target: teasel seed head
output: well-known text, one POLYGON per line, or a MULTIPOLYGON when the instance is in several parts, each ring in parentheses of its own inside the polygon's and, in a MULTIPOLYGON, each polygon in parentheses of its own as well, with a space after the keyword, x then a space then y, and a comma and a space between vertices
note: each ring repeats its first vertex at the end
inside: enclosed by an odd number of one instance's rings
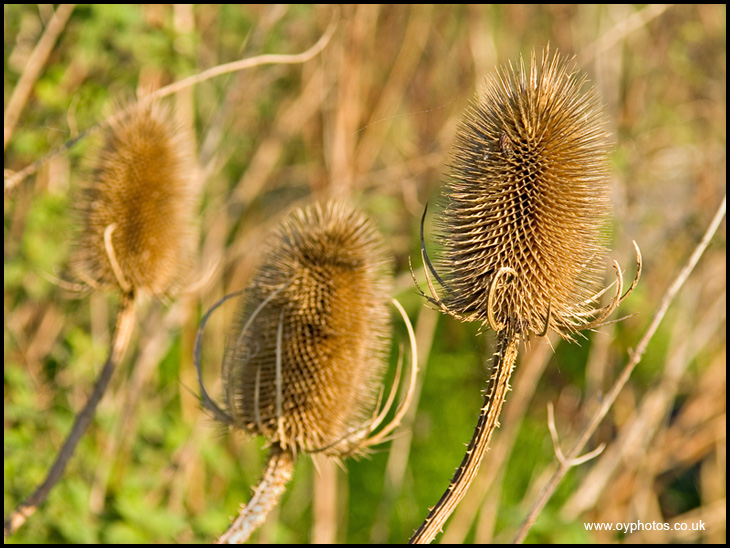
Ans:
POLYGON ((104 138, 104 145, 94 166, 92 181, 83 189, 79 206, 82 223, 81 232, 72 261, 72 267, 80 279, 93 286, 119 286, 125 293, 143 291, 158 297, 169 294, 180 286, 192 261, 196 240, 193 216, 195 189, 193 185, 193 147, 191 134, 173 121, 170 110, 158 102, 143 101, 128 106, 125 115, 110 124, 104 138))
POLYGON ((363 214, 338 200, 296 210, 285 218, 266 241, 261 265, 247 289, 237 322, 229 338, 223 369, 224 398, 234 426, 265 437, 288 451, 321 451, 334 457, 351 453, 361 434, 357 434, 375 404, 390 338, 389 305, 391 293, 390 264, 381 236, 363 214))
POLYGON ((605 250, 600 231, 608 213, 608 136, 595 89, 583 91, 586 81, 563 57, 545 50, 539 64, 533 51, 529 71, 521 60, 518 68, 507 66, 469 106, 457 132, 449 179, 445 191, 447 203, 439 222, 444 251, 439 266, 446 275, 439 277, 428 258, 421 233, 424 270, 431 295, 425 297, 444 312, 464 321, 480 321, 497 332, 497 344, 492 363, 493 372, 468 450, 445 492, 409 541, 413 543, 430 543, 465 495, 480 466, 499 419, 517 357, 519 344, 533 334, 544 336, 551 328, 568 340, 580 330, 600 326, 637 285, 641 270, 641 255, 636 242, 637 272, 634 282, 624 296, 622 273, 615 260, 617 290, 610 304, 599 309, 594 304, 608 288, 595 292, 604 266, 605 250), (446 292, 441 299, 429 275, 429 269, 446 292))
POLYGON ((586 81, 565 57, 545 51, 539 63, 533 51, 529 69, 521 58, 519 66, 507 65, 469 105, 457 131, 449 178, 445 190, 447 201, 439 225, 444 253, 438 265, 444 274, 443 306, 462 320, 476 320, 523 335, 544 334, 549 327, 567 338, 587 324, 594 292, 605 270, 605 251, 601 230, 609 211, 608 159, 609 141, 596 88, 585 90, 586 81))

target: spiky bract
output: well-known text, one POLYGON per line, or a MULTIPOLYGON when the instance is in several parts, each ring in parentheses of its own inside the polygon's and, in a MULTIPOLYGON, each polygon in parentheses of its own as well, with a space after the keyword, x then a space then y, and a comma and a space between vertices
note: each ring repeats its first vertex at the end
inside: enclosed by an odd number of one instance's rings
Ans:
POLYGON ((549 326, 567 338, 584 324, 594 290, 605 267, 605 252, 600 231, 609 211, 608 186, 608 139, 596 89, 584 90, 587 78, 580 76, 562 56, 545 52, 539 64, 533 51, 529 70, 521 58, 518 68, 511 64, 502 68, 499 77, 488 81, 486 89, 472 101, 458 129, 446 191, 447 203, 439 224, 445 252, 438 266, 443 270, 446 289, 442 300, 449 310, 460 318, 490 322, 490 301, 493 320, 519 334, 542 333, 549 318, 549 326))
POLYGON ((132 104, 123 118, 112 124, 106 132, 104 146, 94 167, 93 179, 82 195, 80 207, 83 226, 73 263, 79 277, 93 285, 117 285, 126 291, 143 291, 158 296, 171 293, 181 282, 191 261, 196 242, 193 216, 195 190, 192 183, 193 165, 193 145, 189 133, 173 121, 170 111, 157 102, 132 104))
POLYGON ((245 301, 228 343, 223 372, 225 401, 235 426, 260 435, 290 451, 311 451, 324 449, 325 453, 337 456, 350 452, 353 432, 363 425, 373 405, 384 366, 384 359, 389 339, 390 266, 381 237, 364 215, 341 202, 330 202, 296 210, 284 219, 264 244, 264 256, 260 268, 246 291, 245 301))

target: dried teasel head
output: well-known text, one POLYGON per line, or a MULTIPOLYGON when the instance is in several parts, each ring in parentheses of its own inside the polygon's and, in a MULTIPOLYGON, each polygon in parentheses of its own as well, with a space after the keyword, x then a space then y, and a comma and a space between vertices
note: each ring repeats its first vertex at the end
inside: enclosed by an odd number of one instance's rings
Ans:
POLYGON ((507 65, 470 104, 458 129, 451 164, 450 176, 445 188, 446 206, 438 222, 444 253, 437 265, 445 275, 437 278, 446 290, 440 299, 429 278, 430 300, 448 313, 464 321, 481 321, 497 331, 507 328, 517 335, 544 334, 551 328, 567 339, 577 331, 598 325, 620 302, 621 283, 619 271, 618 294, 609 307, 596 310, 595 301, 604 291, 595 293, 605 268, 605 249, 601 230, 609 211, 608 159, 609 141, 596 88, 586 89, 586 80, 565 57, 545 51, 539 62, 534 52, 528 69, 521 58, 518 66, 507 65))
POLYGON ((390 264, 382 238, 363 214, 341 202, 333 201, 296 210, 284 219, 267 240, 261 266, 247 289, 237 322, 229 338, 223 369, 224 397, 232 425, 254 434, 259 434, 293 453, 320 451, 333 456, 345 456, 368 445, 366 438, 372 430, 368 415, 375 406, 390 338, 389 304, 391 295, 390 264))
POLYGON ((95 164, 92 180, 83 190, 80 201, 81 232, 72 261, 73 269, 81 280, 93 287, 116 285, 125 293, 142 291, 157 296, 169 294, 179 287, 191 262, 196 240, 193 218, 195 190, 193 184, 193 148, 191 134, 173 121, 170 111, 160 103, 144 101, 128 106, 122 116, 115 119, 106 131, 103 148, 95 164))

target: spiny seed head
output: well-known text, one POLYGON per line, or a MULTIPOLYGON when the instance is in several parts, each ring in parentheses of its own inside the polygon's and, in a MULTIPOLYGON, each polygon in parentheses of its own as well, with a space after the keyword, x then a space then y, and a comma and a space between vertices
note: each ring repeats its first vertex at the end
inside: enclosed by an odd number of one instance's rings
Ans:
POLYGON ((365 420, 375 401, 390 337, 389 306, 391 291, 390 265, 382 238, 364 215, 341 202, 329 202, 296 210, 284 219, 267 240, 262 264, 247 289, 244 303, 228 342, 223 371, 225 401, 235 426, 267 438, 293 451, 312 451, 325 448, 325 453, 338 456, 348 452, 346 440, 365 420))
POLYGON ((584 324, 591 297, 605 267, 605 251, 600 231, 609 211, 608 158, 609 141, 596 89, 585 90, 587 77, 580 75, 564 57, 545 51, 539 63, 533 51, 529 70, 521 58, 518 66, 506 65, 468 107, 457 133, 446 192, 447 202, 439 224, 445 252, 440 263, 447 287, 443 301, 448 309, 463 319, 490 321, 488 302, 492 304, 493 321, 509 327, 518 334, 541 333, 547 325, 567 338, 584 324))
POLYGON ((190 133, 173 122, 170 111, 157 102, 130 105, 126 116, 112 124, 106 132, 104 146, 95 164, 93 179, 83 191, 80 202, 80 214, 83 224, 72 267, 81 279, 95 286, 117 285, 125 291, 144 291, 156 296, 168 294, 178 287, 191 263, 195 242, 193 211, 195 204, 193 183, 193 148, 190 133))

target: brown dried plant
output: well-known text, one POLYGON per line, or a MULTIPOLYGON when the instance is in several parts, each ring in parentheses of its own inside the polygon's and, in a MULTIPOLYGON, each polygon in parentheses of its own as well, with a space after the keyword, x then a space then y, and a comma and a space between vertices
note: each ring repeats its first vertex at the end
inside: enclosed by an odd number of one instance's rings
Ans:
POLYGON ((157 101, 129 105, 125 116, 113 123, 105 136, 105 143, 94 168, 92 181, 83 191, 80 208, 83 227, 72 263, 74 270, 81 279, 93 287, 116 285, 125 293, 145 292, 155 296, 167 295, 178 289, 191 263, 196 241, 193 219, 196 194, 192 186, 193 164, 193 148, 189 133, 174 122, 168 108, 157 101))
POLYGON ((193 218, 196 192, 193 186, 193 147, 189 133, 175 123, 168 109, 156 102, 142 101, 128 106, 122 116, 118 116, 106 131, 104 147, 95 162, 92 180, 83 190, 79 199, 79 220, 81 228, 71 265, 78 278, 91 288, 117 288, 122 294, 109 356, 84 407, 79 414, 44 482, 5 521, 5 536, 18 529, 45 499, 60 478, 78 443, 89 425, 110 381, 116 364, 120 362, 128 346, 133 328, 136 298, 143 292, 158 297, 172 294, 185 278, 197 242, 193 218))
MULTIPOLYGON (((218 543, 244 542, 275 504, 292 474, 297 453, 320 453, 337 459, 360 453, 385 439, 401 420, 411 396, 404 398, 391 422, 373 435, 395 400, 395 389, 380 410, 381 383, 390 340, 389 302, 392 291, 390 263, 382 237, 362 213, 337 200, 292 211, 265 241, 262 263, 247 289, 238 318, 230 334, 222 370, 225 412, 209 399, 201 383, 204 404, 221 420, 239 430, 266 438, 272 448, 263 477, 253 497, 218 543)), ((415 365, 411 369, 410 394, 414 388, 415 365)))
POLYGON ((496 331, 497 343, 491 380, 472 440, 446 492, 411 539, 412 543, 430 543, 466 492, 479 467, 499 417, 521 341, 527 341, 531 335, 544 336, 552 329, 569 341, 580 331, 600 326, 634 288, 639 278, 642 259, 637 245, 637 277, 624 295, 620 266, 614 261, 617 278, 615 295, 606 307, 595 306, 606 289, 597 291, 606 252, 601 231, 609 212, 608 157, 609 141, 596 89, 584 90, 586 79, 562 56, 545 50, 539 63, 533 51, 529 70, 521 58, 518 66, 506 65, 467 109, 456 135, 449 180, 445 187, 447 204, 438 222, 444 252, 437 264, 445 276, 438 276, 422 246, 424 268, 431 295, 426 298, 444 312, 462 321, 478 321, 496 331), (440 298, 429 275, 429 269, 443 288, 444 296, 440 298))

